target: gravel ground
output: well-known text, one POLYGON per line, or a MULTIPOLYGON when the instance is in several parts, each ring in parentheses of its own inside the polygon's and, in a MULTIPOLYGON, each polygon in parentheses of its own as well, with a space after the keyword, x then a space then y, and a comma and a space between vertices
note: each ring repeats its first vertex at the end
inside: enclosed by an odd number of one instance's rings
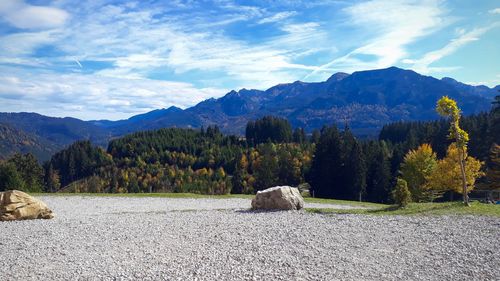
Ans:
MULTIPOLYGON (((72 197, 41 197, 57 214, 56 219, 12 222, 0 222, 0 280, 265 280, 480 280, 500 280, 500 219, 468 216, 413 217, 346 215, 321 215, 302 212, 249 212, 250 201, 245 199, 179 199, 157 198, 72 197)), ((324 205, 308 203, 308 207, 324 205)))

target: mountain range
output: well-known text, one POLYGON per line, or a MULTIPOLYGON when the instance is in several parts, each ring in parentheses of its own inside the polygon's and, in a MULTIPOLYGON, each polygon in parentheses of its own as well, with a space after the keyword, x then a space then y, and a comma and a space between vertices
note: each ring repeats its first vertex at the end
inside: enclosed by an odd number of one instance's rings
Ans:
POLYGON ((218 99, 211 98, 187 109, 172 107, 165 109, 158 109, 123 120, 113 121, 106 120, 86 121, 68 117, 64 118, 49 117, 33 113, 0 113, 0 134, 16 131, 14 139, 0 136, 0 158, 15 152, 35 151, 42 161, 55 151, 79 139, 90 139, 93 143, 104 146, 109 139, 137 131, 169 127, 199 128, 217 124, 223 132, 242 135, 248 121, 268 115, 280 116, 289 120, 293 127, 302 127, 308 132, 329 124, 348 125, 357 136, 375 136, 383 125, 391 122, 403 120, 430 120, 439 118, 434 109, 436 102, 441 96, 446 95, 456 100, 463 113, 467 115, 490 110, 492 99, 500 92, 500 86, 492 87, 467 85, 450 78, 438 79, 395 67, 383 69, 355 72, 351 74, 337 73, 324 82, 311 83, 298 81, 274 86, 264 91, 243 89, 230 92, 218 99))

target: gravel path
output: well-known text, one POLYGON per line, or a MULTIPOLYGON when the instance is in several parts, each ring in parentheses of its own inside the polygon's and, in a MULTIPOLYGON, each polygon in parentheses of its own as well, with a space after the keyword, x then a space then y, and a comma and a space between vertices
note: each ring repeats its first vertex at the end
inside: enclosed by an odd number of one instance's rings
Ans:
POLYGON ((186 199, 95 197, 41 197, 58 215, 55 219, 0 223, 0 280, 265 280, 495 280, 500 280, 500 219, 495 218, 466 216, 416 217, 346 215, 321 215, 302 212, 249 212, 250 201, 245 199, 186 199))

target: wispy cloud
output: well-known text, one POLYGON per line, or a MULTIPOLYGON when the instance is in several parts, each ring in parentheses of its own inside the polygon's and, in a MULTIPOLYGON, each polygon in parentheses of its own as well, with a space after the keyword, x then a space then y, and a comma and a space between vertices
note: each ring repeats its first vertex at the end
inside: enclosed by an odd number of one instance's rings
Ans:
MULTIPOLYGON (((274 36, 262 44, 251 44, 245 41, 231 38, 217 30, 214 26, 227 24, 234 21, 230 16, 227 22, 198 18, 195 30, 191 18, 184 20, 177 15, 174 22, 168 14, 160 14, 161 9, 143 7, 139 10, 127 8, 123 6, 108 5, 96 8, 92 6, 92 13, 79 15, 79 21, 71 23, 62 35, 41 36, 40 41, 35 40, 25 48, 27 53, 46 43, 52 43, 65 53, 70 54, 81 62, 89 60, 111 62, 113 67, 98 71, 99 75, 134 79, 147 77, 151 71, 166 67, 179 74, 191 71, 221 71, 240 81, 240 86, 255 87, 266 87, 298 77, 291 74, 294 70, 312 70, 316 67, 293 62, 295 55, 304 52, 314 41, 318 42, 326 33, 322 32, 318 23, 290 24, 281 28, 285 34, 274 36)), ((253 8, 245 7, 238 7, 245 14, 258 14, 253 8)), ((224 5, 225 9, 236 10, 236 6, 224 5)), ((7 47, 16 48, 12 39, 7 47)))
POLYGON ((325 69, 333 68, 345 71, 353 71, 361 69, 368 69, 388 67, 397 63, 408 55, 406 47, 420 38, 438 30, 446 24, 446 12, 439 1, 402 1, 374 0, 356 4, 345 8, 344 12, 349 16, 349 23, 361 29, 361 32, 370 38, 363 45, 349 52, 345 55, 335 59, 323 65, 317 70, 309 74, 306 78, 314 75, 325 69), (360 55, 365 59, 359 59, 360 55))
POLYGON ((293 16, 297 15, 297 12, 295 11, 287 11, 283 12, 279 12, 269 17, 263 18, 256 23, 261 24, 277 22, 281 21, 293 16))
POLYGON ((466 32, 463 30, 460 31, 460 36, 452 40, 442 48, 427 53, 421 58, 416 60, 408 59, 403 60, 403 64, 404 63, 412 65, 412 69, 422 73, 443 72, 453 70, 460 68, 459 66, 444 67, 430 67, 430 65, 439 60, 455 52, 460 48, 465 45, 475 41, 479 40, 481 36, 491 29, 499 25, 497 24, 486 27, 473 29, 473 30, 466 32))
POLYGON ((488 13, 495 14, 500 14, 500 8, 496 8, 488 11, 490 12, 488 13))
MULTIPOLYGON (((404 62, 423 71, 451 70, 432 66, 434 62, 453 53, 462 46, 484 35, 480 29, 470 31, 470 26, 483 26, 495 16, 488 17, 484 24, 460 25, 468 28, 456 33, 457 38, 438 50, 428 52, 429 48, 437 48, 435 44, 421 48, 419 53, 411 53, 414 44, 451 24, 446 0, 400 0, 342 1, 328 0, 294 1, 253 1, 243 5, 239 1, 229 0, 197 1, 141 1, 127 2, 108 0, 87 1, 61 0, 50 2, 42 1, 0 0, 0 111, 37 111, 50 114, 71 115, 87 118, 123 118, 131 114, 172 105, 183 107, 191 106, 205 98, 221 96, 231 88, 265 88, 280 83, 294 81, 303 78, 319 81, 337 71, 347 72, 384 67, 404 62)), ((479 81, 484 78, 469 78, 479 81)))

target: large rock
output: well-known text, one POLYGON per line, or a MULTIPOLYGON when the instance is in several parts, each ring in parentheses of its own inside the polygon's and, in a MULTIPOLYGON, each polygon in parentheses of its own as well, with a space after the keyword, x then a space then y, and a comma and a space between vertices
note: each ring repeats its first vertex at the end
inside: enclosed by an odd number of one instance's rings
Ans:
POLYGON ((304 206, 304 201, 298 189, 293 187, 285 186, 278 186, 259 191, 258 191, 255 197, 252 201, 252 209, 256 210, 258 209, 273 210, 301 210, 304 206))
POLYGON ((0 221, 24 220, 29 219, 50 219, 54 217, 54 215, 47 205, 41 201, 23 192, 15 190, 10 190, 12 191, 0 192, 0 221))

